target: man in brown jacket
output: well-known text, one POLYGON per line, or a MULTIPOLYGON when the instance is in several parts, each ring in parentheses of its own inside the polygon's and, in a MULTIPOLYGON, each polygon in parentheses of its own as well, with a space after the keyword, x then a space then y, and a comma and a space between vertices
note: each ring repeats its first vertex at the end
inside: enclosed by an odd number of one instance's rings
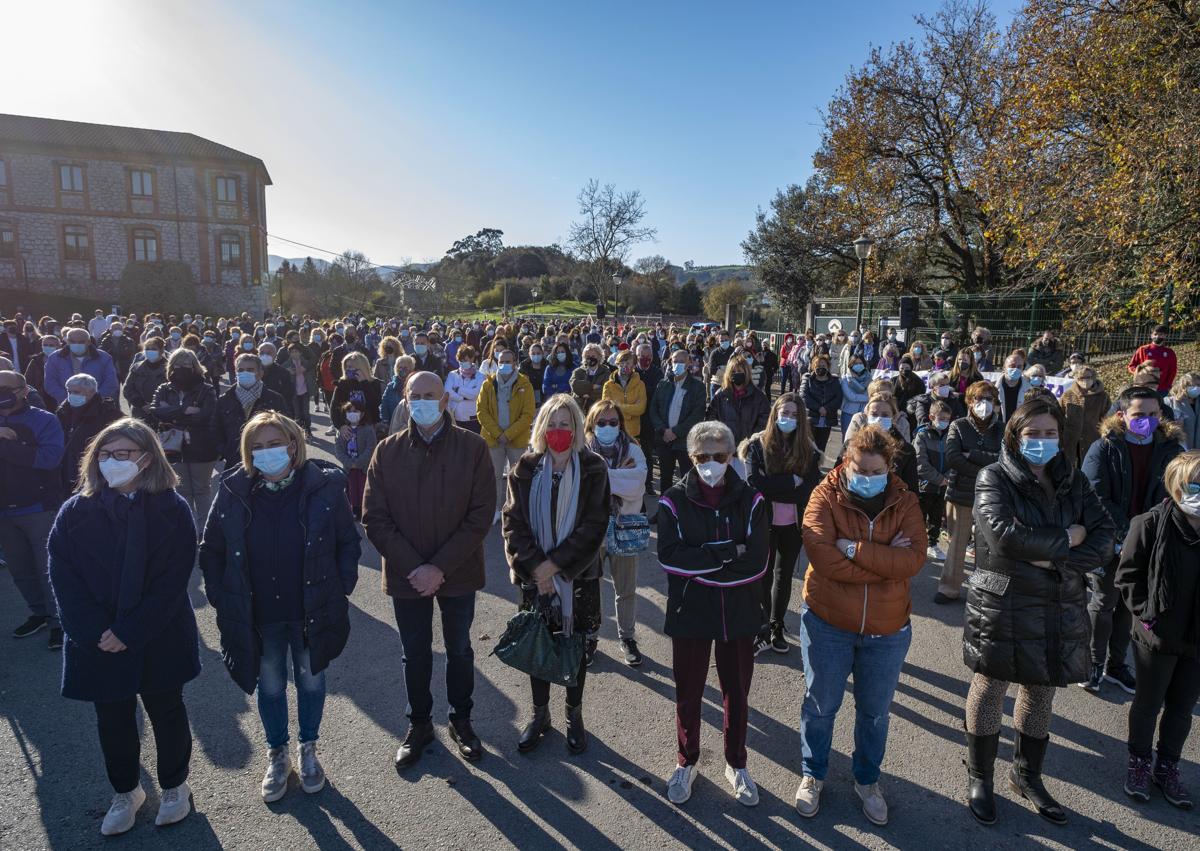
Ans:
POLYGON ((436 597, 441 611, 447 666, 447 694, 450 707, 449 734, 463 757, 471 762, 483 755, 482 746, 470 723, 474 677, 474 655, 470 640, 476 593, 485 586, 484 539, 490 528, 496 505, 494 473, 487 445, 482 437, 457 426, 446 412, 448 399, 441 378, 433 372, 415 372, 408 380, 404 394, 411 414, 410 426, 379 443, 367 471, 363 523, 369 538, 383 557, 382 586, 392 599, 402 646, 410 728, 397 753, 395 763, 398 771, 416 762, 433 738, 431 681, 433 604, 436 597))

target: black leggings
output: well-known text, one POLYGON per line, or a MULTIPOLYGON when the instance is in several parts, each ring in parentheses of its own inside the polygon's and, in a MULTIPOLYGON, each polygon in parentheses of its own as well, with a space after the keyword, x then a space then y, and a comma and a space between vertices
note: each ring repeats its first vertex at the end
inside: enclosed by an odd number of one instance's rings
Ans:
POLYGON ((1191 727, 1193 710, 1200 698, 1200 660, 1155 652, 1134 641, 1133 651, 1136 673, 1136 692, 1129 711, 1128 749, 1132 755, 1149 758, 1156 724, 1162 710, 1157 751, 1160 759, 1178 761, 1191 727))
MULTIPOLYGON (((582 706, 582 701, 586 674, 586 656, 581 659, 578 675, 578 685, 566 688, 566 704, 573 707, 582 706)), ((547 706, 550 699, 550 682, 530 676, 533 705, 538 706, 547 706)))
POLYGON ((794 571, 803 542, 801 531, 797 524, 770 526, 768 569, 762 580, 763 608, 768 617, 768 628, 782 626, 790 601, 794 571))
MULTIPOLYGON (((182 696, 182 686, 170 691, 141 695, 143 707, 153 729, 157 751, 157 778, 162 789, 176 788, 188 778, 192 739, 187 712, 182 696)), ((140 768, 140 741, 136 718, 137 697, 131 697, 123 700, 95 703, 98 731, 108 777, 115 793, 131 792, 138 784, 140 768)))

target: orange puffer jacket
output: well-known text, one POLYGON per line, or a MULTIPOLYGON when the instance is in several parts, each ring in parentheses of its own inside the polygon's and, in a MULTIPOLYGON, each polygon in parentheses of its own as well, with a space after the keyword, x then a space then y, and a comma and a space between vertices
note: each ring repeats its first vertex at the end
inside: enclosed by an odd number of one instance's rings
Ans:
POLYGON ((873 521, 850 500, 840 483, 843 466, 839 465, 814 489, 803 517, 803 542, 810 563, 805 576, 803 599, 817 617, 837 628, 861 634, 884 635, 896 633, 908 623, 911 611, 910 579, 920 571, 926 560, 927 534, 918 498, 897 475, 890 475, 883 508, 873 521), (855 558, 849 561, 835 545, 840 537, 857 543, 855 558), (889 544, 900 531, 910 539, 909 547, 894 547, 889 544))

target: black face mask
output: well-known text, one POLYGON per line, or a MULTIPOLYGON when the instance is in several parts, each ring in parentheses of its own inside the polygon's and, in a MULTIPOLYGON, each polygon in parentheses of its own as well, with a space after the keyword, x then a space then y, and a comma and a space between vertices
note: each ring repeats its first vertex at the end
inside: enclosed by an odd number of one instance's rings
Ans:
POLYGON ((12 411, 21 403, 15 391, 9 390, 0 390, 0 411, 12 411))
POLYGON ((186 390, 192 389, 199 384, 201 377, 194 371, 190 369, 182 369, 172 372, 169 378, 171 384, 181 389, 186 390))
POLYGON ((746 377, 744 373, 739 372, 732 375, 731 379, 733 384, 740 387, 746 383, 746 377))
POLYGON ((829 373, 828 369, 824 367, 820 367, 815 370, 816 375, 822 378, 826 377, 829 373))
POLYGON ((594 368, 597 364, 597 360, 593 358, 587 358, 586 361, 587 366, 594 368))

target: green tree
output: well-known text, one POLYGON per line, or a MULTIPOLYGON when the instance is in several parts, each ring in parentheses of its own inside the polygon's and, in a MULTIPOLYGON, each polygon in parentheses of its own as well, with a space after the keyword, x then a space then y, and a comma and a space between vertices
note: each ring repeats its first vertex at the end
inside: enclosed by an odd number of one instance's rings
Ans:
POLYGON ((712 286, 703 296, 703 304, 704 314, 713 321, 724 321, 727 306, 732 306, 736 313, 747 301, 749 294, 748 290, 740 281, 729 281, 712 286))
POLYGON ((695 278, 691 277, 680 289, 677 298, 677 313, 688 316, 699 315, 703 307, 701 291, 695 278))

